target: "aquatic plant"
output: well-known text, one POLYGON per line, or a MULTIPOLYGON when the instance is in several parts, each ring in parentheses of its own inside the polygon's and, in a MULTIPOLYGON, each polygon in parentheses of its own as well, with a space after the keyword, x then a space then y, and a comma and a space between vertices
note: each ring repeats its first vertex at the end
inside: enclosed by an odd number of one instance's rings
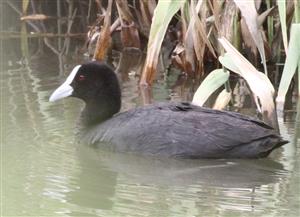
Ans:
POLYGON ((219 91, 220 96, 215 103, 215 107, 222 108, 230 101, 231 90, 235 88, 234 84, 229 84, 228 79, 233 72, 244 78, 252 91, 253 100, 258 110, 271 116, 270 110, 274 105, 270 106, 276 93, 270 83, 277 89, 277 82, 281 76, 277 100, 283 106, 285 95, 292 83, 299 60, 299 43, 297 39, 299 32, 299 2, 295 0, 291 1, 273 0, 253 1, 225 0, 142 0, 138 1, 126 0, 92 0, 88 1, 80 0, 64 0, 50 1, 25 0, 21 1, 6 1, 2 3, 20 16, 20 34, 13 32, 1 32, 1 38, 20 37, 21 45, 24 56, 28 56, 28 41, 37 36, 38 45, 36 53, 40 54, 43 49, 40 45, 44 43, 53 52, 59 57, 61 69, 63 72, 63 63, 62 56, 70 52, 70 37, 81 37, 87 33, 87 53, 95 59, 103 61, 111 54, 112 50, 121 52, 129 48, 134 48, 146 53, 146 58, 140 73, 140 84, 144 86, 150 86, 161 72, 161 68, 168 69, 172 67, 178 68, 184 75, 197 81, 203 81, 197 94, 203 104, 215 91, 219 91), (250 76, 245 70, 238 66, 232 67, 236 62, 228 64, 228 60, 236 57, 230 56, 227 48, 224 55, 224 43, 240 52, 238 59, 246 58, 248 69, 253 72, 250 76), (282 74, 268 68, 276 62, 280 62, 287 55, 286 63, 282 74), (248 78, 254 73, 259 76, 255 79, 265 80, 267 86, 248 78), (290 30, 291 32, 289 41, 287 35, 290 30), (209 70, 207 66, 218 70, 209 70), (48 8, 47 12, 42 8, 48 8), (222 43, 218 42, 221 37, 222 43))

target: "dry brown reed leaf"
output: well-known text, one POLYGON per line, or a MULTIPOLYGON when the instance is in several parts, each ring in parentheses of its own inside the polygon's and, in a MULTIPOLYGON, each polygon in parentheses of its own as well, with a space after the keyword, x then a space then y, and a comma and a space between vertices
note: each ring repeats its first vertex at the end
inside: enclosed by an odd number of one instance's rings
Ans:
POLYGON ((225 89, 223 89, 218 96, 214 104, 213 109, 221 110, 225 108, 227 106, 231 99, 231 92, 229 92, 225 89))
POLYGON ((260 8, 262 1, 263 0, 256 0, 254 1, 256 10, 257 12, 260 8))
MULTIPOLYGON (((192 75, 195 71, 195 51, 199 52, 198 46, 199 48, 200 44, 196 42, 199 42, 199 37, 197 38, 198 34, 196 34, 197 30, 195 30, 195 16, 196 12, 194 12, 195 10, 194 1, 191 1, 191 4, 189 9, 188 7, 189 12, 185 14, 185 10, 183 7, 182 10, 183 17, 182 22, 182 34, 184 38, 183 39, 183 49, 184 51, 182 56, 181 54, 183 65, 183 70, 188 74, 192 75), (197 46, 197 48, 194 47, 197 46)), ((201 0, 197 3, 202 2, 202 0, 201 0)), ((201 40, 200 43, 202 42, 201 40)))
POLYGON ((98 38, 94 55, 93 59, 97 60, 98 61, 103 61, 111 44, 111 34, 110 30, 111 22, 111 16, 112 0, 109 0, 108 2, 108 6, 105 14, 104 23, 101 29, 100 34, 98 38))
POLYGON ((23 16, 19 19, 22 21, 27 20, 45 20, 50 18, 52 18, 43 14, 30 14, 32 15, 23 16))
MULTIPOLYGON (((183 34, 184 38, 183 41, 184 49, 184 54, 182 62, 184 62, 184 71, 189 74, 193 74, 197 71, 202 71, 203 65, 205 47, 207 46, 212 54, 216 57, 214 50, 210 42, 206 33, 206 25, 203 20, 202 22, 198 15, 202 6, 205 1, 199 0, 196 6, 192 0, 189 8, 188 8, 190 16, 188 25, 184 19, 183 24, 183 34), (185 31, 186 28, 186 33, 185 31)), ((206 8, 204 8, 202 12, 206 13, 206 8)))
POLYGON ((220 56, 219 61, 227 68, 243 77, 247 82, 253 94, 258 110, 262 113, 264 121, 272 126, 278 130, 277 116, 276 116, 274 100, 274 94, 275 90, 272 84, 266 75, 260 72, 244 57, 234 48, 226 38, 222 37, 219 40, 222 45, 227 53, 225 56, 220 56))
POLYGON ((183 71, 185 71, 185 51, 184 53, 185 49, 184 46, 180 43, 178 43, 174 49, 172 53, 171 60, 172 58, 172 64, 174 65, 183 71))
POLYGON ((142 0, 141 2, 140 0, 140 7, 144 24, 148 25, 150 28, 151 23, 152 15, 153 17, 153 13, 155 6, 154 8, 150 8, 149 1, 142 0))
POLYGON ((241 32, 244 44, 247 49, 251 51, 249 55, 248 53, 248 59, 253 63, 256 65, 257 64, 256 59, 257 61, 257 56, 258 52, 257 51, 257 47, 248 27, 244 18, 243 16, 240 21, 241 27, 241 32))
POLYGON ((214 0, 211 2, 212 1, 208 1, 210 8, 213 13, 214 19, 214 24, 217 30, 218 33, 220 29, 220 17, 221 7, 220 3, 222 3, 218 0, 214 0))
POLYGON ((244 18, 250 33, 255 44, 259 51, 260 55, 264 68, 264 72, 267 74, 266 60, 265 55, 264 44, 258 21, 258 15, 255 6, 254 0, 241 1, 239 0, 234 0, 235 4, 237 5, 240 10, 243 17, 244 18))
MULTIPOLYGON (((215 53, 214 49, 207 36, 206 31, 205 24, 199 18, 198 14, 196 10, 191 8, 192 13, 195 20, 194 32, 196 32, 193 34, 197 34, 198 31, 198 33, 201 38, 201 40, 203 40, 211 53, 216 59, 217 57, 215 53)), ((196 7, 197 10, 200 1, 199 1, 196 7)), ((199 7, 200 9, 201 5, 201 3, 199 7)), ((197 37, 199 36, 194 36, 197 37)), ((197 51, 196 54, 197 56, 197 51)))
POLYGON ((95 2, 97 6, 98 12, 102 12, 104 10, 101 3, 101 0, 95 0, 95 2))
POLYGON ((145 36, 148 37, 149 35, 151 24, 152 18, 156 4, 155 0, 140 0, 139 3, 139 8, 134 8, 139 25, 140 32, 145 36))
POLYGON ((137 28, 134 21, 133 17, 129 8, 127 0, 116 0, 117 9, 119 14, 121 25, 121 39, 123 46, 123 48, 127 47, 131 47, 140 48, 140 40, 137 28))
POLYGON ((258 26, 261 27, 265 21, 268 16, 274 11, 275 7, 274 6, 268 9, 262 13, 258 15, 257 22, 258 20, 258 26))
POLYGON ((133 21, 131 24, 127 25, 125 24, 121 25, 121 39, 123 46, 123 48, 130 47, 140 48, 140 40, 137 28, 134 23, 133 21))
MULTIPOLYGON (((235 38, 234 40, 234 28, 233 28, 235 20, 237 15, 238 9, 234 2, 233 1, 229 1, 225 4, 221 14, 220 25, 219 37, 224 37, 231 42, 238 39, 235 38)), ((219 53, 220 54, 221 54, 220 50, 219 53)))
POLYGON ((121 17, 121 22, 124 22, 125 21, 129 23, 133 21, 133 17, 128 6, 128 4, 127 0, 116 0, 116 4, 119 15, 120 19, 121 17))
MULTIPOLYGON (((202 65, 205 47, 205 42, 206 41, 201 38, 201 33, 202 33, 206 32, 205 27, 201 21, 200 20, 198 14, 203 3, 203 1, 201 0, 202 1, 198 1, 196 8, 192 0, 190 8, 191 18, 191 19, 187 32, 185 40, 185 41, 187 45, 189 40, 193 41, 193 46, 192 48, 196 55, 199 65, 202 65), (192 38, 189 37, 192 36, 192 38)), ((210 43, 207 39, 206 33, 204 38, 208 41, 209 45, 210 43)))

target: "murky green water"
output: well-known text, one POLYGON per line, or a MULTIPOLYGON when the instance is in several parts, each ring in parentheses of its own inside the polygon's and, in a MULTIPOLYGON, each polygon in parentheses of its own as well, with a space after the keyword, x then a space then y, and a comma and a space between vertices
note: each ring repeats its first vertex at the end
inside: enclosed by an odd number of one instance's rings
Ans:
MULTIPOLYGON (((82 103, 75 99, 69 99, 55 103, 48 103, 49 94, 62 82, 63 76, 58 76, 57 66, 50 62, 33 67, 19 66, 13 63, 9 70, 2 67, 1 74, 1 207, 2 216, 299 216, 300 207, 300 170, 300 142, 295 139, 295 114, 291 113, 285 121, 279 124, 284 137, 292 142, 274 153, 270 158, 261 160, 191 160, 157 159, 106 152, 76 143, 74 139, 74 128, 82 103)), ((133 77, 123 83, 123 105, 127 109, 141 103, 141 98, 136 85, 137 79, 133 77)), ((171 92, 172 81, 163 82, 153 90, 154 100, 179 99, 181 89, 171 92)), ((69 65, 77 64, 73 62, 69 65)))

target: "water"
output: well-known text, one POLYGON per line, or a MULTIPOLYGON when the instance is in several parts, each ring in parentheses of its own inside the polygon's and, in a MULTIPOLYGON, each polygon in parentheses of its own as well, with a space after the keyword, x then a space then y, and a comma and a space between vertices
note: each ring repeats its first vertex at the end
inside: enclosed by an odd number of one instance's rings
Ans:
MULTIPOLYGON (((2 67, 1 74, 1 209, 2 216, 299 216, 300 204, 299 190, 300 142, 295 139, 295 113, 290 113, 285 120, 280 122, 280 127, 284 137, 292 142, 275 152, 268 159, 254 160, 190 160, 158 159, 106 152, 82 145, 77 144, 74 138, 74 128, 82 103, 74 98, 52 103, 48 102, 49 95, 63 80, 64 76, 59 76, 57 65, 47 58, 46 61, 38 60, 36 64, 18 65, 14 61, 10 67, 2 67)), ((170 89, 174 82, 170 79, 155 86, 152 93, 154 101, 187 99, 191 93, 181 86, 174 91, 170 89)), ((124 110, 140 104, 144 101, 136 85, 138 79, 131 75, 123 84, 123 102, 124 110)), ((77 61, 69 62, 70 66, 76 65, 77 61)))

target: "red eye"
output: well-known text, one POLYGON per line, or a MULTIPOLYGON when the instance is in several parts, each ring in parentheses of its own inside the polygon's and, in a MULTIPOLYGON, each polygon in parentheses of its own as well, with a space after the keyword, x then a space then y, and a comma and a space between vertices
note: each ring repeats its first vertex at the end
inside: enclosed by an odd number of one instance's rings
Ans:
POLYGON ((78 78, 79 81, 81 81, 85 80, 85 76, 83 75, 79 75, 78 78))

